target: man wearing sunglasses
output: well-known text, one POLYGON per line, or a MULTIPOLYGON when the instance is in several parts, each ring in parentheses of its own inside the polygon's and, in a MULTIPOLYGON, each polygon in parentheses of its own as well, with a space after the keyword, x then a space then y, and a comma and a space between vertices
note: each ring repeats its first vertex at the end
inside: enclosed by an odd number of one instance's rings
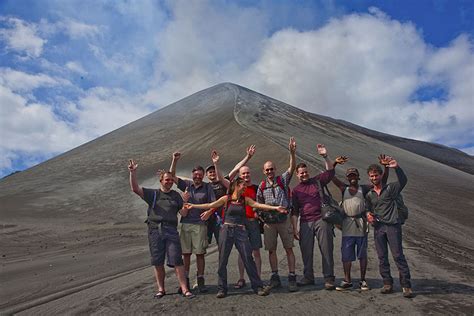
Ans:
MULTIPOLYGON (((295 268, 295 258, 293 250, 294 244, 294 237, 293 233, 297 228, 293 226, 297 222, 290 219, 291 215, 276 214, 272 212, 262 212, 261 216, 265 222, 264 229, 264 242, 265 248, 269 253, 269 260, 272 271, 269 285, 273 288, 281 287, 281 283, 278 271, 278 261, 276 252, 278 234, 280 237, 287 256, 289 272, 288 281, 288 288, 290 292, 297 291, 295 268)), ((266 161, 263 167, 263 172, 266 177, 259 186, 257 192, 257 196, 258 202, 275 206, 281 206, 290 210, 291 204, 289 185, 296 166, 295 154, 296 152, 296 144, 295 139, 291 137, 289 142, 290 160, 289 167, 282 175, 276 176, 276 165, 271 161, 266 161)))

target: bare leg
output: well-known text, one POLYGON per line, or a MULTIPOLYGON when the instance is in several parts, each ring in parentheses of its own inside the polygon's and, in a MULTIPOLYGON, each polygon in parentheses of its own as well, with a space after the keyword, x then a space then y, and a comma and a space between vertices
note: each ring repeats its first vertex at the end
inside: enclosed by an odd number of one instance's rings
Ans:
POLYGON ((185 272, 185 276, 188 277, 189 277, 190 265, 191 258, 191 254, 183 254, 184 268, 185 272))
POLYGON ((185 270, 184 266, 176 266, 175 269, 175 271, 182 293, 185 293, 189 291, 189 290, 187 287, 185 274, 185 270))
POLYGON ((160 266, 154 266, 154 272, 157 284, 158 290, 159 291, 163 291, 164 293, 165 289, 164 283, 165 273, 164 266, 162 265, 160 266))
POLYGON ((269 260, 272 272, 278 270, 278 264, 276 250, 269 250, 269 260))
POLYGON ((294 253, 292 248, 287 248, 289 249, 285 249, 287 255, 287 259, 288 263, 289 273, 295 273, 295 258, 294 253))
POLYGON ((349 284, 351 281, 351 268, 352 262, 348 261, 350 262, 343 262, 344 274, 345 276, 344 281, 348 282, 349 284))
POLYGON ((362 258, 364 259, 360 259, 360 266, 361 280, 365 280, 365 278, 367 267, 368 262, 367 258, 362 258))
POLYGON ((205 259, 204 254, 196 254, 196 260, 197 270, 197 274, 198 276, 202 276, 204 275, 205 265, 205 259))

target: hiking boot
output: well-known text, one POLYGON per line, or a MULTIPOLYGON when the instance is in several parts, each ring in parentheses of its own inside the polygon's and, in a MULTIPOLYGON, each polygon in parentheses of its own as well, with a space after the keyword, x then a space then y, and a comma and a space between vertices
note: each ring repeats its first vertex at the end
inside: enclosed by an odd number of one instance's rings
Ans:
POLYGON ((393 293, 393 286, 391 285, 384 285, 380 291, 381 294, 389 294, 393 293))
POLYGON ((367 281, 366 283, 366 280, 361 280, 359 283, 360 290, 365 291, 370 290, 370 286, 369 288, 367 281))
POLYGON ((197 288, 199 292, 200 293, 204 293, 208 292, 208 290, 206 286, 205 287, 205 282, 204 277, 198 277, 197 280, 197 288))
POLYGON ((334 285, 334 281, 326 281, 324 285, 325 289, 326 290, 331 291, 336 289, 336 286, 334 285))
POLYGON ((404 288, 406 287, 402 288, 403 292, 403 296, 406 298, 413 298, 414 296, 413 292, 411 288, 404 288))
POLYGON ((296 275, 293 274, 288 276, 288 288, 289 292, 294 292, 298 291, 296 279, 296 275))
POLYGON ((266 296, 270 294, 271 288, 270 286, 265 286, 267 287, 258 287, 256 293, 259 296, 266 296))
POLYGON ((223 298, 227 296, 225 295, 227 295, 225 291, 221 290, 219 290, 216 296, 216 298, 223 298))
POLYGON ((277 288, 281 286, 281 283, 280 278, 278 274, 272 274, 270 281, 269 287, 270 286, 273 290, 273 288, 277 288))
POLYGON ((342 281, 340 285, 341 286, 336 287, 336 290, 339 291, 343 291, 351 289, 353 286, 352 282, 350 282, 342 281))
POLYGON ((303 286, 314 285, 315 282, 314 279, 311 280, 305 277, 304 277, 299 281, 297 283, 298 286, 303 286))

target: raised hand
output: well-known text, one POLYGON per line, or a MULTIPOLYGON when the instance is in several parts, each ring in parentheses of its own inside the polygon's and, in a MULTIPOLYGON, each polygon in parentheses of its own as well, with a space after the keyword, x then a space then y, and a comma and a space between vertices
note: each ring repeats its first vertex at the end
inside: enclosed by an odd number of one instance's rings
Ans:
POLYGON ((324 158, 326 157, 328 153, 327 154, 327 150, 324 144, 317 144, 317 146, 318 154, 322 156, 324 158))
POLYGON ((129 162, 128 166, 128 170, 131 172, 135 171, 137 169, 138 165, 134 160, 130 159, 129 162))
POLYGON ((381 165, 388 166, 390 162, 393 158, 390 156, 384 154, 380 154, 378 157, 379 162, 381 165))
POLYGON ((392 168, 396 168, 398 167, 398 163, 395 159, 391 159, 388 165, 388 167, 392 168))
POLYGON ((250 158, 254 155, 256 150, 256 146, 254 145, 250 145, 247 149, 247 154, 249 158, 250 158))
POLYGON ((173 155, 173 159, 177 161, 178 160, 181 158, 181 153, 179 152, 174 152, 173 155))
POLYGON ((211 153, 211 158, 214 164, 217 164, 219 161, 220 157, 217 151, 216 150, 212 150, 211 153))
POLYGON ((342 165, 349 160, 349 157, 345 156, 339 156, 335 158, 335 163, 342 165))
POLYGON ((188 193, 188 188, 186 187, 184 192, 182 194, 182 198, 184 203, 186 204, 189 200, 191 196, 189 192, 188 193))
POLYGON ((296 151, 296 142, 294 137, 291 137, 289 143, 289 145, 288 146, 291 153, 295 153, 296 151))

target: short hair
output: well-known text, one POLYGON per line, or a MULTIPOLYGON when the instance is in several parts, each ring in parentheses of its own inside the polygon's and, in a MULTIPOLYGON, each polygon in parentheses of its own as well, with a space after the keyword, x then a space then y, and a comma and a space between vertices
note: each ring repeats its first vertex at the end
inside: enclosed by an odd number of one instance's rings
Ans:
POLYGON ((367 174, 371 173, 369 172, 374 172, 374 171, 378 173, 378 174, 382 174, 383 172, 383 171, 380 165, 376 164, 371 164, 367 169, 367 174))
POLYGON ((297 164, 296 169, 297 172, 299 168, 307 168, 307 165, 305 163, 301 162, 302 163, 297 164))
POLYGON ((171 172, 167 171, 162 171, 164 172, 160 172, 160 175, 159 179, 160 177, 160 182, 163 181, 165 175, 168 174, 172 177, 173 177, 173 174, 171 172))
POLYGON ((202 173, 206 173, 204 172, 204 168, 202 166, 198 165, 199 166, 195 166, 192 171, 194 173, 196 171, 202 171, 202 173))

